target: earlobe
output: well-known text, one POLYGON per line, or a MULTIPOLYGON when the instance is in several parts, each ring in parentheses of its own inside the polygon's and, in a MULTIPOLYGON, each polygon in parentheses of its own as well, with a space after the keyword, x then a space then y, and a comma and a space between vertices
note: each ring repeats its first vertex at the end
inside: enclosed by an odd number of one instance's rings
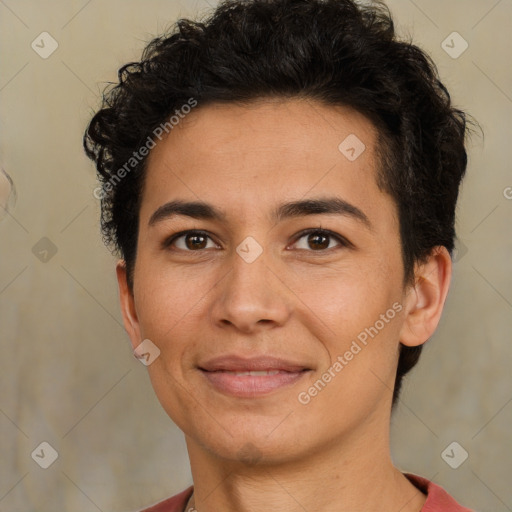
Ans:
POLYGON ((124 260, 119 260, 116 265, 116 272, 118 283, 120 304, 124 326, 130 338, 133 350, 140 344, 142 339, 141 336, 139 323, 135 307, 134 297, 128 285, 126 266, 124 260))
POLYGON ((440 320, 451 279, 452 265, 450 255, 445 247, 439 246, 432 251, 426 262, 417 267, 415 273, 415 284, 409 290, 405 299, 406 307, 404 323, 400 335, 400 342, 407 346, 418 346, 427 341, 433 334, 440 320))

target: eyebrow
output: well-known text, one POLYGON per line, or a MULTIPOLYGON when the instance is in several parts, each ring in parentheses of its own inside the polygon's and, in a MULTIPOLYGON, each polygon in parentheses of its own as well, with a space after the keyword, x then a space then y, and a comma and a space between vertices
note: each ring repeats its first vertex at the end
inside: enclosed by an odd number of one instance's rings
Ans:
MULTIPOLYGON (((283 203, 273 210, 271 214, 272 220, 278 222, 288 218, 320 214, 335 214, 345 216, 353 219, 359 222, 371 231, 373 228, 371 222, 364 212, 355 206, 340 198, 336 197, 326 197, 328 198, 308 199, 283 203)), ((199 201, 191 201, 173 200, 159 207, 151 216, 147 225, 151 226, 178 215, 187 216, 196 219, 221 221, 226 222, 226 214, 215 206, 205 202, 199 201)))

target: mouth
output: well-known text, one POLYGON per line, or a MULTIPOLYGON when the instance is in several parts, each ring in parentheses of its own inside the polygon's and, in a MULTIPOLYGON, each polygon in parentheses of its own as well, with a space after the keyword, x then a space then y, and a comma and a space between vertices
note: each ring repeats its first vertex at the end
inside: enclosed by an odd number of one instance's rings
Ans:
POLYGON ((291 386, 303 379, 312 369, 302 364, 273 357, 243 358, 236 356, 226 356, 219 358, 213 359, 199 366, 199 369, 209 384, 217 391, 226 395, 243 398, 253 398, 266 395, 291 386))

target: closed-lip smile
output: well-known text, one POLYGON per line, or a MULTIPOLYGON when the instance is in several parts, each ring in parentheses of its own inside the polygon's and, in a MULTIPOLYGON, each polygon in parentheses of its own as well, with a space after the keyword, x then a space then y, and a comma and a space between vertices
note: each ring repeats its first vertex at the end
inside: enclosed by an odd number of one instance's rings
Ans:
POLYGON ((279 389, 293 385, 312 369, 303 364, 281 358, 268 356, 248 357, 242 357, 235 355, 227 355, 214 358, 202 363, 198 367, 209 383, 219 392, 235 397, 246 398, 267 395, 279 389))

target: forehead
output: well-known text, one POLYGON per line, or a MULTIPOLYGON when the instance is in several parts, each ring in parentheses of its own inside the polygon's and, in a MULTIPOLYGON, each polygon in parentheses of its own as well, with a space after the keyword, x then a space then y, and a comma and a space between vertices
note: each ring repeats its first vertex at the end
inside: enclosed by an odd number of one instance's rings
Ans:
POLYGON ((199 106, 181 120, 163 140, 158 142, 148 158, 146 181, 141 211, 141 222, 147 221, 153 209, 174 198, 208 201, 236 214, 238 218, 270 208, 283 201, 322 195, 336 195, 374 210, 376 216, 383 203, 391 199, 376 186, 376 164, 375 146, 377 135, 374 125, 363 115, 349 108, 328 106, 309 99, 271 99, 257 101, 244 105, 228 103, 199 106))
POLYGON ((292 152, 298 157, 317 158, 320 151, 327 151, 336 157, 340 156, 339 144, 349 135, 356 135, 372 153, 376 135, 376 128, 364 115, 348 107, 327 105, 311 99, 299 98, 290 99, 271 98, 254 100, 246 104, 230 103, 215 103, 198 107, 179 121, 166 138, 167 142, 160 143, 152 153, 158 155, 168 146, 196 142, 196 151, 189 158, 200 157, 206 155, 226 155, 257 151, 261 153, 271 152, 278 148, 286 152, 292 152))

